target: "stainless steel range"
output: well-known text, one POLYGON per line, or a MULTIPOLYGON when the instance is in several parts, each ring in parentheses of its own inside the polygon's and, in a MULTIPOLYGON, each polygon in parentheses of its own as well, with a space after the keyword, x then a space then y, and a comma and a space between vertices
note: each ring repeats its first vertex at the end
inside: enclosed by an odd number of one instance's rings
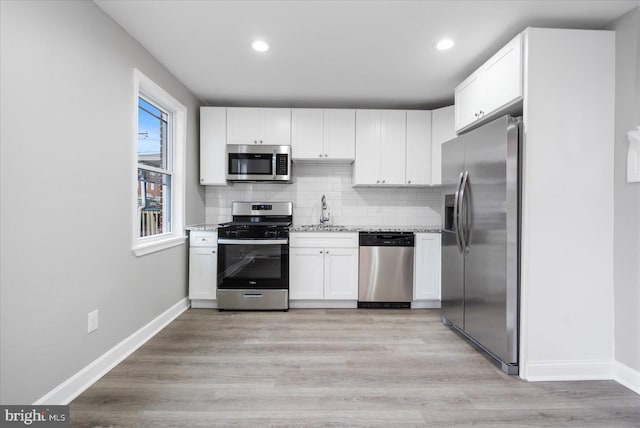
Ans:
POLYGON ((292 222, 292 202, 232 202, 232 222, 221 224, 218 228, 218 283, 217 287, 218 309, 227 310, 289 310, 289 227, 292 222))

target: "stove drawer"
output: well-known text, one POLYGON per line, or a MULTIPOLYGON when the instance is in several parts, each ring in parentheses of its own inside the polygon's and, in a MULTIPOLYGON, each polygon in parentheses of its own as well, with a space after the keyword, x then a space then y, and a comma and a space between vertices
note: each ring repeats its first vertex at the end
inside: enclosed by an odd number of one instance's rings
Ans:
POLYGON ((246 289, 231 290, 227 289, 219 289, 217 294, 218 302, 218 309, 225 310, 288 310, 289 306, 289 299, 288 290, 278 289, 274 290, 246 289))

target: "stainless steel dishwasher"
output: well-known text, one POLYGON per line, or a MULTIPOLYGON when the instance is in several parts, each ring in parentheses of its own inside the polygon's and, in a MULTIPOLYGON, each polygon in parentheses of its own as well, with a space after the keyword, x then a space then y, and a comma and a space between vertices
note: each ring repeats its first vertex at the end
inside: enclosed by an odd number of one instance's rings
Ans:
POLYGON ((413 295, 414 247, 415 238, 413 232, 360 232, 359 237, 359 285, 358 308, 410 308, 413 295))

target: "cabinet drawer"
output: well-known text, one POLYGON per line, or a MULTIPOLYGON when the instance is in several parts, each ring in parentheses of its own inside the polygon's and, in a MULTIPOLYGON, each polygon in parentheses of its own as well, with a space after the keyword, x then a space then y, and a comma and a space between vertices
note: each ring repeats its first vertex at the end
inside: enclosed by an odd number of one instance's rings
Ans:
POLYGON ((190 247, 217 247, 217 232, 213 231, 190 231, 190 247))
POLYGON ((290 247, 305 248, 315 247, 318 248, 358 248, 358 233, 346 232, 333 233, 329 232, 295 232, 290 234, 290 247))

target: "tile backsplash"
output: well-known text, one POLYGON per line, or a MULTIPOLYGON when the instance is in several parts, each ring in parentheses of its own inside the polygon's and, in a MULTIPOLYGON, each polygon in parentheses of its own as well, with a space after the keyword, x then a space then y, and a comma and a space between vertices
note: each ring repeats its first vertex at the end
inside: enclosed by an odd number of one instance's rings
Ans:
POLYGON ((341 225, 420 226, 441 226, 442 196, 440 188, 352 188, 352 164, 294 163, 292 167, 293 181, 289 184, 257 183, 238 183, 222 187, 208 186, 206 190, 206 222, 210 224, 222 223, 231 220, 231 202, 236 201, 292 201, 294 205, 294 224, 298 225, 319 223, 321 208, 321 197, 325 194, 332 224, 341 225))

